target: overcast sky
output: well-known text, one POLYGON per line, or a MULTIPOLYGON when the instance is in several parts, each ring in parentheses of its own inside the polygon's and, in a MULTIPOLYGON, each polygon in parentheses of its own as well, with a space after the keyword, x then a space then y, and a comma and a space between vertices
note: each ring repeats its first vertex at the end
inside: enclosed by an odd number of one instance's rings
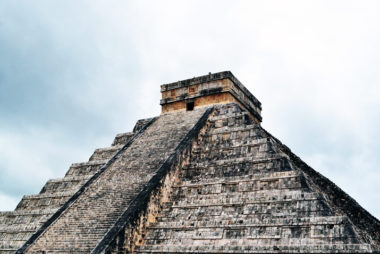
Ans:
POLYGON ((25 1, 1 0, 0 5, 0 210, 13 210, 23 194, 37 194, 48 179, 62 177, 73 162, 87 161, 94 149, 109 146, 117 133, 131 131, 137 119, 160 115, 160 85, 213 72, 229 70, 263 103, 263 126, 315 169, 329 178, 355 199, 372 214, 380 218, 380 42, 380 7, 378 1, 146 1, 25 1))

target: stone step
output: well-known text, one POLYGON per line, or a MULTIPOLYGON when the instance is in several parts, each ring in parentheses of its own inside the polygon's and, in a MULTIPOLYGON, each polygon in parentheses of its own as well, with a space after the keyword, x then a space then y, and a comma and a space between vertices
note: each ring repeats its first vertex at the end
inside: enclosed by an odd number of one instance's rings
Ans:
POLYGON ((314 200, 310 201, 303 201, 301 208, 298 201, 292 202, 272 203, 269 207, 267 203, 243 205, 226 205, 204 206, 198 206, 177 207, 170 209, 164 209, 161 214, 157 215, 158 220, 162 222, 186 220, 193 221, 201 221, 214 220, 229 219, 232 217, 240 218, 263 219, 272 217, 273 218, 288 218, 314 216, 333 216, 332 212, 329 206, 322 200, 314 200))
POLYGON ((107 160, 99 160, 97 161, 93 161, 77 163, 73 163, 66 174, 65 177, 71 176, 75 176, 92 175, 94 174, 109 161, 107 160))
MULTIPOLYGON (((73 253, 77 254, 82 253, 86 254, 90 253, 87 251, 83 251, 79 250, 76 248, 68 248, 62 249, 58 248, 53 250, 51 249, 49 249, 49 251, 44 253, 54 254, 73 254, 73 253)), ((9 254, 11 253, 13 254, 16 252, 14 251, 12 252, 3 252, 9 254)), ((2 250, 0 248, 0 253, 3 254, 2 250)), ((36 252, 38 253, 42 253, 44 252, 36 252)), ((68 242, 67 246, 69 244, 68 242)), ((17 247, 16 251, 18 249, 17 247)))
POLYGON ((256 124, 250 124, 252 125, 235 126, 237 127, 226 126, 219 128, 215 128, 206 133, 207 136, 212 136, 218 134, 225 134, 235 132, 245 132, 239 137, 243 138, 247 137, 256 138, 258 137, 258 134, 262 134, 263 132, 260 126, 256 124))
POLYGON ((27 210, 23 210, 5 211, 0 211, 0 218, 10 216, 25 216, 32 215, 30 216, 37 215, 45 215, 54 213, 58 209, 54 209, 46 208, 44 209, 27 210))
POLYGON ((211 158, 212 160, 225 159, 230 159, 242 157, 261 158, 270 157, 274 154, 279 153, 275 145, 266 139, 262 139, 259 141, 264 140, 264 142, 258 143, 254 143, 248 144, 248 141, 246 144, 242 145, 233 144, 233 142, 230 143, 224 142, 223 145, 217 146, 212 146, 202 145, 201 148, 193 151, 193 154, 202 158, 211 158))
MULTIPOLYGON (((21 224, 5 225, 0 225, 0 233, 22 233, 26 232, 33 233, 41 226, 41 223, 29 223, 25 224, 21 224)), ((28 239, 23 239, 26 240, 28 239)))
POLYGON ((93 175, 82 175, 78 176, 67 176, 63 178, 50 179, 41 190, 40 194, 45 193, 52 193, 66 191, 74 191, 79 189, 86 181, 90 179, 93 175))
POLYGON ((17 225, 37 224, 41 224, 47 220, 51 215, 55 213, 58 208, 56 209, 48 209, 26 210, 17 210, 9 212, 4 212, 0 213, 0 226, 17 225))
POLYGON ((108 159, 112 158, 124 145, 116 145, 112 146, 104 148, 100 148, 96 149, 92 156, 90 157, 89 161, 110 160, 108 159))
MULTIPOLYGON (((229 119, 234 118, 239 118, 237 119, 244 117, 249 117, 249 115, 247 111, 240 111, 242 112, 237 112, 226 114, 221 114, 213 116, 208 119, 209 122, 215 122, 221 120, 229 119)), ((217 128, 216 125, 215 127, 217 128)))
POLYGON ((188 186, 174 186, 173 193, 181 198, 185 196, 188 197, 196 197, 199 195, 215 194, 229 192, 229 191, 236 192, 241 192, 249 195, 249 192, 264 190, 296 190, 296 189, 305 191, 309 190, 309 186, 306 182, 306 179, 300 176, 296 177, 282 178, 265 179, 259 180, 248 180, 239 182, 235 181, 220 183, 216 184, 211 184, 205 183, 203 186, 201 181, 194 185, 188 186))
POLYGON ((0 242, 0 253, 5 254, 14 254, 15 252, 15 250, 16 252, 18 248, 2 248, 1 243, 1 239, 0 242))
POLYGON ((216 114, 214 115, 230 115, 235 113, 239 113, 243 111, 242 110, 236 103, 228 103, 230 104, 226 104, 220 107, 216 107, 216 114))
POLYGON ((331 225, 346 224, 350 223, 348 218, 345 216, 327 216, 305 217, 298 217, 280 218, 272 217, 260 218, 254 217, 247 215, 241 215, 236 217, 218 216, 214 216, 213 220, 183 220, 171 221, 169 220, 164 222, 160 220, 156 223, 148 227, 148 229, 171 229, 176 230, 178 229, 183 230, 187 229, 208 228, 214 228, 218 227, 229 228, 262 227, 287 226, 300 226, 323 225, 331 225))
POLYGON ((291 171, 295 170, 286 156, 273 156, 258 159, 249 157, 243 157, 230 159, 208 160, 204 159, 196 161, 192 161, 190 165, 184 169, 182 180, 191 180, 196 181, 201 179, 222 178, 239 177, 253 175, 259 173, 267 173, 291 171))
MULTIPOLYGON (((217 207, 217 206, 225 208, 232 207, 228 210, 238 210, 236 213, 240 212, 245 213, 261 214, 265 213, 272 212, 273 215, 278 214, 277 216, 292 214, 290 210, 296 214, 297 212, 314 211, 318 211, 325 207, 323 199, 303 199, 298 199, 290 200, 271 200, 251 201, 247 201, 243 202, 238 200, 232 199, 223 200, 222 203, 216 201, 218 200, 211 200, 191 202, 180 202, 172 206, 173 209, 194 209, 198 210, 204 207, 217 207)), ((232 211, 228 212, 232 214, 232 211)))
POLYGON ((280 244, 299 243, 297 244, 328 243, 353 244, 359 242, 355 234, 350 235, 345 232, 351 230, 349 225, 339 224, 341 225, 291 226, 257 227, 227 227, 205 228, 179 230, 165 229, 157 229, 148 233, 145 238, 147 245, 167 243, 171 245, 182 244, 187 245, 192 242, 200 246, 209 244, 213 240, 214 244, 219 245, 229 241, 239 242, 247 244, 249 242, 253 245, 258 245, 265 244, 269 242, 274 242, 280 244), (323 234, 312 235, 315 231, 323 234), (321 226, 326 230, 318 230, 321 226))
POLYGON ((232 240, 230 241, 225 241, 218 245, 211 241, 207 244, 200 246, 194 245, 154 245, 137 247, 137 253, 328 253, 332 250, 336 253, 368 253, 372 251, 371 244, 306 244, 301 242, 301 244, 296 243, 287 245, 259 245, 255 244, 249 245, 244 241, 239 242, 232 240))
POLYGON ((22 245, 25 241, 26 240, 12 240, 5 238, 1 238, 0 241, 0 253, 3 254, 14 254, 22 245))
POLYGON ((72 196, 75 192, 71 191, 67 191, 67 192, 47 193, 32 195, 25 195, 23 196, 23 200, 30 200, 39 199, 52 198, 56 198, 72 196))
POLYGON ((46 221, 53 213, 40 213, 38 214, 34 214, 16 215, 0 216, 0 226, 10 225, 25 224, 34 223, 38 223, 46 221))
POLYGON ((200 194, 191 196, 187 196, 183 200, 173 201, 173 207, 205 206, 218 205, 229 205, 252 204, 267 203, 267 204, 280 202, 299 201, 315 200, 324 198, 323 196, 314 192, 307 192, 300 190, 294 190, 290 189, 286 190, 279 190, 276 189, 272 190, 260 190, 249 192, 231 192, 220 193, 200 194))
POLYGON ((215 128, 219 128, 227 126, 231 127, 236 126, 240 126, 249 125, 253 123, 252 119, 250 119, 248 112, 243 111, 245 112, 239 112, 223 115, 218 115, 210 118, 208 121, 214 124, 213 127, 215 128))
POLYGON ((133 133, 137 133, 139 131, 150 122, 153 118, 144 118, 146 119, 141 119, 137 121, 133 129, 133 133))
MULTIPOLYGON (((262 164, 262 166, 266 166, 266 168, 272 168, 278 166, 277 164, 281 164, 279 166, 284 166, 284 162, 288 168, 289 168, 291 164, 290 163, 289 158, 283 155, 273 155, 273 156, 262 158, 253 158, 250 156, 243 156, 236 158, 221 159, 215 160, 211 160, 209 161, 204 159, 200 160, 193 160, 189 166, 187 166, 187 169, 198 168, 204 168, 212 166, 234 166, 237 164, 247 163, 252 164, 262 164)), ((262 173, 260 170, 258 173, 262 173)))
POLYGON ((123 133, 117 134, 111 146, 115 146, 124 145, 128 143, 131 138, 136 134, 132 132, 125 132, 127 133, 123 133))
POLYGON ((230 138, 227 142, 213 143, 209 143, 201 146, 199 151, 201 152, 206 150, 215 149, 223 150, 224 149, 230 149, 242 147, 259 147, 260 145, 269 144, 269 143, 274 144, 273 140, 272 140, 265 137, 263 138, 259 137, 261 138, 249 139, 244 139, 230 138))
MULTIPOLYGON (((255 176, 258 174, 250 175, 234 176, 227 178, 213 178, 209 178, 187 181, 180 185, 173 186, 173 192, 180 195, 185 195, 188 197, 192 195, 207 194, 226 192, 230 191, 235 192, 245 192, 276 189, 282 190, 289 189, 302 189, 306 190, 310 188, 305 177, 301 172, 297 174, 293 174, 286 177, 283 176, 279 177, 263 177, 255 176)), ((285 171, 283 172, 273 172, 275 173, 296 172, 294 171, 285 171)))
POLYGON ((81 175, 79 176, 67 176, 63 178, 57 178, 48 180, 49 183, 59 183, 66 182, 79 181, 88 180, 93 175, 81 175))
POLYGON ((17 204, 16 210, 23 210, 28 209, 39 208, 41 209, 47 207, 51 208, 55 208, 60 206, 76 192, 74 191, 68 191, 66 192, 48 193, 44 194, 30 195, 24 195, 22 199, 18 205, 17 204))
POLYGON ((264 172, 257 173, 252 175, 247 175, 241 176, 231 177, 227 179, 223 178, 206 179, 198 181, 190 181, 184 180, 179 184, 173 186, 173 188, 191 188, 204 187, 210 185, 233 184, 240 184, 249 183, 253 181, 271 181, 282 180, 297 179, 304 176, 302 172, 297 171, 293 170, 294 171, 272 172, 268 173, 264 172))

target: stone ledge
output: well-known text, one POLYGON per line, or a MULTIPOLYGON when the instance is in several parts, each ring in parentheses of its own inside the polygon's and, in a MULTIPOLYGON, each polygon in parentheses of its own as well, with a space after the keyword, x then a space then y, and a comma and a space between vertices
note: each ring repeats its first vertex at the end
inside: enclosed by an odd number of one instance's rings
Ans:
POLYGON ((44 209, 24 210, 20 210, 10 211, 0 212, 0 216, 17 216, 34 215, 48 215, 53 213, 56 212, 57 209, 46 208, 44 209))
POLYGON ((183 225, 176 225, 180 223, 172 222, 158 222, 157 224, 149 226, 149 229, 155 229, 192 230, 200 228, 237 228, 260 227, 270 227, 283 226, 287 227, 302 226, 321 225, 342 224, 350 222, 346 216, 330 216, 308 217, 286 218, 262 219, 254 218, 256 219, 251 219, 243 218, 249 216, 242 216, 242 218, 215 219, 214 221, 201 221, 193 220, 183 221, 183 225), (238 222, 244 219, 244 225, 238 222))
POLYGON ((258 204, 277 203, 292 203, 300 201, 312 201, 321 200, 317 198, 313 198, 305 199, 307 198, 303 199, 298 199, 278 200, 271 200, 253 201, 237 202, 221 203, 219 202, 215 203, 199 204, 176 205, 173 205, 172 208, 193 208, 208 207, 210 206, 215 207, 219 206, 223 207, 230 206, 247 205, 258 204))
POLYGON ((109 161, 107 160, 95 160, 91 161, 75 163, 72 163, 71 167, 79 167, 88 166, 99 165, 103 165, 107 163, 109 161))
MULTIPOLYGON (((279 155, 281 156, 275 155, 271 156, 273 157, 268 157, 256 159, 257 158, 252 158, 252 156, 247 157, 243 157, 228 159, 218 160, 214 162, 208 162, 210 161, 204 162, 200 162, 194 163, 193 162, 191 166, 200 167, 208 167, 211 165, 210 164, 214 166, 223 166, 236 164, 241 163, 247 163, 247 162, 256 164, 257 163, 266 163, 281 160, 288 160, 288 156, 279 155)), ((287 170, 285 171, 289 171, 291 170, 287 170)), ((191 167, 188 168, 191 169, 191 167)), ((293 170, 295 169, 290 169, 293 170)))
POLYGON ((330 252, 351 253, 354 251, 357 253, 365 253, 372 252, 371 244, 329 244, 307 245, 300 245, 283 245, 257 246, 244 246, 240 245, 234 246, 216 246, 212 245, 202 246, 183 246, 185 245, 175 246, 160 245, 150 246, 143 246, 138 249, 138 252, 145 253, 323 253, 330 252))
POLYGON ((172 186, 175 188, 192 187, 201 187, 206 185, 229 184, 235 184, 249 182, 258 180, 261 181, 268 181, 276 179, 282 179, 299 177, 303 176, 301 172, 295 171, 285 171, 281 172, 263 173, 258 173, 251 175, 238 176, 234 177, 220 179, 202 179, 202 182, 194 183, 196 182, 189 180, 183 181, 181 185, 172 186))
POLYGON ((112 146, 103 148, 100 148, 96 149, 94 153, 98 153, 112 151, 116 151, 121 149, 124 145, 116 145, 112 146))
POLYGON ((39 199, 48 198, 66 197, 71 196, 76 192, 74 191, 68 191, 66 192, 50 193, 44 194, 28 195, 24 195, 22 199, 23 200, 39 199))
POLYGON ((252 124, 248 125, 236 127, 233 127, 225 126, 212 130, 211 131, 206 134, 208 135, 219 134, 235 132, 244 131, 256 130, 260 130, 260 128, 258 124, 252 124))
POLYGON ((107 160, 111 158, 119 151, 124 147, 123 143, 122 145, 118 145, 102 148, 100 148, 96 149, 89 159, 89 161, 93 161, 93 160, 97 161, 102 160, 107 160))
POLYGON ((40 225, 40 223, 35 223, 37 224, 19 225, 5 225, 0 226, 0 233, 23 233, 27 232, 32 233, 36 231, 36 230, 40 225))
POLYGON ((50 179, 47 183, 56 183, 65 182, 80 181, 87 180, 93 176, 91 175, 85 175, 83 176, 68 176, 61 178, 50 179))
POLYGON ((220 115, 214 116, 212 117, 207 121, 211 122, 215 122, 221 120, 225 120, 233 118, 236 118, 244 116, 249 116, 248 112, 244 111, 240 112, 236 112, 220 115))
POLYGON ((117 134, 112 143, 111 146, 122 145, 124 145, 127 141, 128 143, 129 138, 132 138, 135 133, 131 132, 127 132, 125 133, 121 133, 117 134))

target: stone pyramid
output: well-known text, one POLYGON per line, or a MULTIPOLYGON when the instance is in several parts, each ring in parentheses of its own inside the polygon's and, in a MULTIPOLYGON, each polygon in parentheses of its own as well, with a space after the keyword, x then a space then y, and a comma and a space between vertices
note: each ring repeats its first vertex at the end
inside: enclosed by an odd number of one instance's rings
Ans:
POLYGON ((308 166, 287 147, 261 127, 261 103, 229 72, 220 72, 161 86, 162 98, 162 114, 158 117, 138 121, 132 132, 117 135, 110 147, 97 149, 87 162, 73 164, 63 178, 49 180, 38 195, 25 195, 13 212, 0 212, 0 253, 380 253, 380 222, 332 182, 308 166))

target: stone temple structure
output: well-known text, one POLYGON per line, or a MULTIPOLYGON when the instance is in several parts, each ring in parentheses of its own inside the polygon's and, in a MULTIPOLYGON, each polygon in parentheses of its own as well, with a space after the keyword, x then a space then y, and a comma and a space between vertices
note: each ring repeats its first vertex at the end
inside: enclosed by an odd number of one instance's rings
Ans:
POLYGON ((118 134, 110 147, 96 149, 88 162, 73 163, 63 178, 49 180, 37 195, 25 195, 14 211, 0 213, 0 253, 380 253, 380 222, 332 182, 311 168, 261 126, 261 103, 229 72, 220 72, 160 86, 162 113, 159 117, 138 120, 132 132, 118 134))

